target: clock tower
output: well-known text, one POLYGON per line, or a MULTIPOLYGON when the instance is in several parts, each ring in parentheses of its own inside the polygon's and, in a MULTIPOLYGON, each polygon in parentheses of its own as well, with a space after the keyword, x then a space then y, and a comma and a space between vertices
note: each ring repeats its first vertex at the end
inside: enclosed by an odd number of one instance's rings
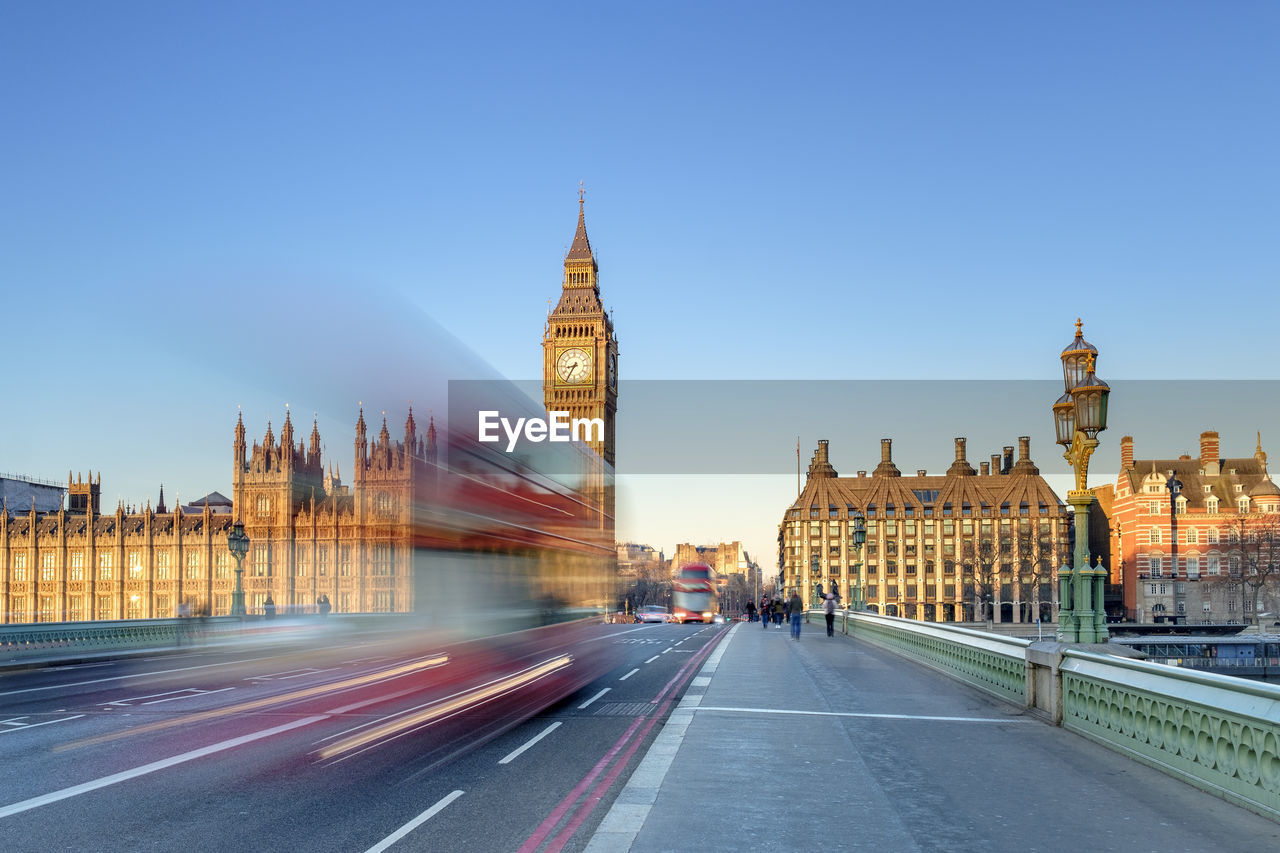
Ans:
POLYGON ((615 494, 613 469, 615 462, 615 422, 617 407, 618 349, 611 318, 601 302, 598 280, 598 269, 585 228, 583 192, 580 187, 578 220, 575 236, 564 262, 562 289, 558 303, 548 316, 543 340, 543 391, 546 410, 568 412, 570 418, 599 419, 603 422, 603 438, 591 433, 589 443, 592 453, 586 454, 582 485, 583 500, 598 513, 596 523, 604 548, 613 555, 615 528, 615 494))
POLYGON ((583 193, 580 189, 578 222, 572 245, 564 261, 564 274, 559 302, 548 316, 543 342, 544 356, 543 387, 545 405, 548 411, 566 411, 573 418, 600 418, 604 424, 603 441, 593 436, 589 446, 612 468, 615 462, 615 422, 617 407, 618 348, 610 315, 605 310, 600 296, 597 265, 585 229, 583 193))

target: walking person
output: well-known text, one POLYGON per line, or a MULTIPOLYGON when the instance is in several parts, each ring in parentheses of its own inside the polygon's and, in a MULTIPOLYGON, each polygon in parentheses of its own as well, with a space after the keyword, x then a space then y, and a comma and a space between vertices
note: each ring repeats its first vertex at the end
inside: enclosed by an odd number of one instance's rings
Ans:
POLYGON ((826 632, 828 637, 834 637, 835 599, 835 595, 834 591, 829 591, 824 598, 823 607, 826 624, 826 632))
POLYGON ((784 603, 781 597, 774 599, 772 608, 774 624, 778 626, 782 626, 784 611, 784 603))
POLYGON ((769 624, 772 619, 772 603, 767 595, 761 598, 759 609, 760 617, 763 629, 767 630, 769 624))
POLYGON ((754 600, 748 600, 746 604, 746 613, 748 622, 754 622, 756 618, 756 606, 754 600))
POLYGON ((788 605, 792 639, 799 640, 801 631, 801 618, 803 610, 803 603, 798 594, 798 590, 793 589, 788 605))

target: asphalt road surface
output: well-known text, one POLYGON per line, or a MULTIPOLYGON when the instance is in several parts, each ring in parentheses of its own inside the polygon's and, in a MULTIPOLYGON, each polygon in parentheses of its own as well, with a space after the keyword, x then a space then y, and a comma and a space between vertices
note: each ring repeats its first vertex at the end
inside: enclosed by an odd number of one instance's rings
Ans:
POLYGON ((229 649, 199 648, 166 656, 12 672, 0 676, 0 843, 5 851, 280 850, 337 851, 580 851, 726 626, 594 625, 582 641, 609 652, 608 671, 560 702, 544 707, 571 655, 552 648, 527 655, 465 643, 433 649, 386 636, 264 643, 229 649))

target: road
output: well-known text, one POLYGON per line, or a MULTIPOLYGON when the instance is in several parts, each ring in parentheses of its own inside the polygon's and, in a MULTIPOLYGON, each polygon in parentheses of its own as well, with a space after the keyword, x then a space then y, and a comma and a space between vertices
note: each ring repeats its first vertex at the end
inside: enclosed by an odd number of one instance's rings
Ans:
POLYGON ((319 851, 442 850, 580 850, 725 626, 593 625, 579 641, 609 650, 609 669, 563 700, 528 717, 573 655, 558 649, 514 650, 464 643, 432 649, 387 636, 255 645, 12 673, 0 677, 0 759, 4 781, 0 802, 0 838, 6 851, 300 849, 319 851))

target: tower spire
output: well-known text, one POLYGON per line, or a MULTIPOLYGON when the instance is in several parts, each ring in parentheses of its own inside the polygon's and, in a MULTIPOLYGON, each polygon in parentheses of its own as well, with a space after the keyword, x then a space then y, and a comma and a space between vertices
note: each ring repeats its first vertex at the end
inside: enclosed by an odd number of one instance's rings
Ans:
POLYGON ((585 225, 584 200, 585 191, 582 187, 580 181, 579 216, 574 239, 568 254, 565 260, 593 260, 593 255, 590 245, 585 225))

